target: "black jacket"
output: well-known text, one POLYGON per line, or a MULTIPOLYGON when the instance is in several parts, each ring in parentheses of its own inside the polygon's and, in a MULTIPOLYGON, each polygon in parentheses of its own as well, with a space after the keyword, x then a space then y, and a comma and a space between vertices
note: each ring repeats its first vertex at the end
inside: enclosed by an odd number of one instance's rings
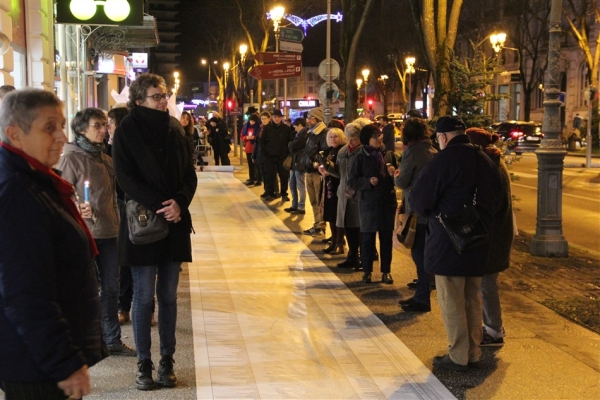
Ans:
MULTIPOLYGON (((361 232, 392 231, 394 226, 394 217, 397 206, 397 201, 393 179, 387 172, 387 167, 384 175, 378 168, 376 159, 367 150, 366 146, 359 148, 351 165, 347 185, 359 191, 359 212, 361 232), (379 181, 376 186, 371 185, 370 180, 371 177, 377 177, 379 181)), ((392 152, 384 151, 384 163, 391 163, 396 169, 398 165, 396 159, 392 152)))
POLYGON ((283 123, 277 125, 272 122, 265 126, 259 141, 265 156, 270 159, 284 159, 289 154, 288 143, 293 140, 293 136, 288 126, 283 123))
POLYGON ((411 191, 409 199, 413 211, 427 218, 427 232, 425 248, 425 270, 431 274, 447 276, 483 276, 491 240, 485 244, 460 254, 456 250, 444 228, 436 217, 439 213, 450 214, 460 211, 465 204, 472 203, 475 187, 477 187, 477 200, 476 209, 489 232, 493 233, 493 222, 502 188, 500 178, 496 168, 488 156, 470 144, 468 136, 460 135, 453 138, 444 150, 440 151, 423 169, 411 191))
POLYGON ((231 149, 230 144, 231 136, 225 123, 221 118, 218 118, 214 127, 208 122, 207 127, 209 133, 208 138, 209 143, 212 147, 213 151, 219 154, 225 154, 229 153, 231 149))
POLYGON ((22 157, 0 147, 0 246, 0 381, 62 381, 84 365, 93 366, 108 355, 102 339, 96 274, 87 236, 81 228, 64 207, 54 187, 50 177, 32 169, 22 157))
POLYGON ((305 168, 301 161, 305 148, 307 139, 308 129, 306 126, 302 130, 294 135, 294 139, 288 143, 288 147, 293 157, 293 161, 292 170, 303 171, 305 168))
POLYGON ((169 224, 169 235, 163 240, 145 245, 135 245, 128 238, 127 219, 121 219, 119 235, 119 265, 134 266, 155 265, 161 261, 191 262, 191 247, 190 234, 192 229, 191 218, 188 208, 193 198, 197 184, 197 178, 188 141, 183 135, 183 129, 178 121, 165 112, 144 107, 135 107, 117 129, 113 146, 113 157, 116 176, 119 184, 126 194, 128 199, 133 199, 154 211, 164 207, 162 203, 167 200, 174 199, 181 209, 181 222, 169 224))
POLYGON ((305 167, 305 171, 309 173, 318 173, 318 169, 314 167, 314 163, 318 163, 316 154, 329 148, 326 138, 327 138, 327 129, 324 123, 320 121, 320 123, 308 131, 308 134, 304 154, 302 158, 305 167))

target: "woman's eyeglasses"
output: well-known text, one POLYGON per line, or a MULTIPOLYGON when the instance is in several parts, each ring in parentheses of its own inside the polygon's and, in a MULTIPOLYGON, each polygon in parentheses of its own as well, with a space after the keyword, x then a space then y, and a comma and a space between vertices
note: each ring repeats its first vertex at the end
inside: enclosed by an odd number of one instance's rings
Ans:
POLYGON ((162 100, 160 99, 164 99, 169 100, 171 94, 165 93, 162 94, 156 94, 149 96, 145 96, 147 97, 151 97, 153 100, 158 102, 162 100))
POLYGON ((93 127, 98 130, 102 128, 106 128, 107 126, 107 124, 105 123, 96 123, 92 124, 89 124, 90 127, 93 127))

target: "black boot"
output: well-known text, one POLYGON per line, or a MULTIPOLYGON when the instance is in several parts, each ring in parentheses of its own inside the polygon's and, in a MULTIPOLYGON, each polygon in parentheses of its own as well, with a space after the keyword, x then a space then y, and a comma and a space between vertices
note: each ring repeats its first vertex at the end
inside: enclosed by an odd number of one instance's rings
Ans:
POLYGON ((154 370, 154 366, 151 359, 145 359, 137 362, 138 370, 135 382, 138 390, 152 390, 154 387, 154 382, 152 376, 152 371, 154 370))
POLYGON ((159 364, 157 376, 157 383, 162 386, 171 388, 176 386, 177 382, 177 379, 174 373, 173 368, 174 361, 172 356, 162 356, 159 364))

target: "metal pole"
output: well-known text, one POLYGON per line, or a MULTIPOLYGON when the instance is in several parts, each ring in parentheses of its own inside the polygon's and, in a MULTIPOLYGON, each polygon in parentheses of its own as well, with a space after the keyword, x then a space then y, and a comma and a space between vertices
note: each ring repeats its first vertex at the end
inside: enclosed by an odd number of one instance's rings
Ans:
POLYGON ((530 244, 530 253, 537 256, 552 257, 568 257, 568 244, 563 235, 562 224, 562 197, 563 161, 567 151, 562 147, 562 142, 559 138, 561 132, 560 111, 561 102, 558 98, 560 93, 560 76, 561 20, 562 0, 552 0, 549 24, 549 35, 548 66, 545 78, 545 89, 544 114, 542 130, 546 135, 536 153, 538 160, 538 187, 536 232, 530 244))
MULTIPOLYGON (((275 103, 276 103, 274 107, 275 109, 279 109, 279 103, 278 99, 279 95, 279 79, 275 79, 275 103)), ((275 52, 278 53, 279 51, 279 40, 280 36, 279 32, 279 28, 278 26, 275 32, 276 47, 275 52)))
MULTIPOLYGON (((240 66, 239 70, 240 78, 239 77, 240 83, 240 90, 239 103, 240 101, 239 107, 240 106, 243 114, 244 110, 244 94, 245 72, 244 68, 245 62, 245 55, 242 55, 240 61, 240 66)), ((244 157, 243 156, 245 152, 243 149, 243 145, 240 139, 241 131, 240 131, 237 138, 239 142, 240 146, 239 156, 240 160, 240 165, 243 165, 243 161, 244 157)), ((242 116, 242 127, 244 121, 242 116)))
POLYGON ((592 121, 593 111, 592 104, 594 95, 596 88, 590 85, 589 89, 588 106, 588 119, 586 137, 586 168, 591 168, 592 141, 592 121))
POLYGON ((327 77, 326 82, 326 97, 324 115, 325 119, 325 123, 328 124, 331 120, 331 99, 329 95, 331 88, 331 22, 331 0, 327 0, 326 42, 326 73, 327 77))
MULTIPOLYGON (((209 61, 208 66, 208 77, 207 92, 206 97, 207 101, 209 101, 211 96, 210 97, 210 92, 211 82, 210 84, 211 78, 211 66, 209 61)), ((210 104, 211 103, 207 104, 210 105, 210 104)))
POLYGON ((409 71, 408 78, 408 84, 407 103, 407 111, 406 109, 407 115, 410 110, 411 108, 411 84, 412 78, 411 80, 412 75, 409 71))

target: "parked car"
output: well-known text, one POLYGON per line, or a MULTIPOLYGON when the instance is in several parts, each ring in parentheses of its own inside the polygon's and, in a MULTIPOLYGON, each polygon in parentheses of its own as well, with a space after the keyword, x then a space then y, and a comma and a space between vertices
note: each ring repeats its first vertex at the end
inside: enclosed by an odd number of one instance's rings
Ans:
POLYGON ((503 122, 498 122, 491 125, 491 129, 500 136, 500 139, 506 143, 507 152, 513 152, 519 155, 525 152, 534 152, 540 145, 544 135, 541 131, 542 124, 531 121, 505 121, 503 122))

